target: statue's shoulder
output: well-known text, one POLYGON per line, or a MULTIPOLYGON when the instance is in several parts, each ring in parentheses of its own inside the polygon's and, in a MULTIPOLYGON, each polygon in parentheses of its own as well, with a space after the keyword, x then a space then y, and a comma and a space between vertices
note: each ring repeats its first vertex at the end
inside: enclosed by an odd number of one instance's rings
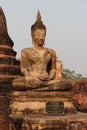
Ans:
POLYGON ((23 50, 22 48, 21 54, 27 54, 33 49, 31 48, 24 48, 23 50))
POLYGON ((56 55, 56 51, 50 48, 46 48, 51 54, 56 55))

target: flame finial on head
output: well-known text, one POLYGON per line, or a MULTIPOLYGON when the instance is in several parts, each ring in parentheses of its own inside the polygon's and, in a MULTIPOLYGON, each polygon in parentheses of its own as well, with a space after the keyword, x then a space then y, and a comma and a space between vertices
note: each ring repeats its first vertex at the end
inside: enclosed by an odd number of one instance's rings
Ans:
POLYGON ((41 15, 39 10, 38 9, 37 16, 37 20, 40 20, 41 22, 41 15))

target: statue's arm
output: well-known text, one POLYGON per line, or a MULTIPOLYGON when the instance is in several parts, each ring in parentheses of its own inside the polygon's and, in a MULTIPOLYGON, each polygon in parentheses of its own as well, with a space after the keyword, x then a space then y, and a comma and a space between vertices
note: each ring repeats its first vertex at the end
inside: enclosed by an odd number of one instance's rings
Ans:
POLYGON ((51 70, 49 74, 49 78, 52 79, 56 78, 55 77, 56 71, 56 52, 53 50, 51 50, 52 58, 51 70))
POLYGON ((25 76, 29 75, 28 64, 29 60, 28 62, 28 56, 26 51, 24 50, 22 50, 21 55, 21 62, 20 67, 21 65, 21 71, 24 76, 25 76))

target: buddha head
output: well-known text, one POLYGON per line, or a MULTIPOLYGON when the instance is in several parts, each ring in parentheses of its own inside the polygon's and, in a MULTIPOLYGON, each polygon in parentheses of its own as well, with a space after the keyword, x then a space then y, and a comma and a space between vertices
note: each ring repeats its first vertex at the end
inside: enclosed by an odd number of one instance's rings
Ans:
POLYGON ((45 42, 46 31, 46 27, 45 26, 41 20, 41 16, 39 10, 38 11, 37 16, 37 20, 36 21, 31 27, 31 32, 32 40, 33 44, 38 44, 36 45, 42 46, 45 42))

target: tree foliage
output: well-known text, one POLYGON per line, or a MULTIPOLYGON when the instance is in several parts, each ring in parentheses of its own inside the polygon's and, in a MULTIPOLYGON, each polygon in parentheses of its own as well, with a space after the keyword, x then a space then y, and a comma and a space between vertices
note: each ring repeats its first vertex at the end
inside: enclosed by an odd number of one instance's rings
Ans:
POLYGON ((85 78, 81 75, 83 74, 78 74, 74 71, 75 70, 71 71, 68 69, 63 69, 62 72, 62 77, 66 79, 71 79, 76 81, 82 79, 83 79, 85 78))

